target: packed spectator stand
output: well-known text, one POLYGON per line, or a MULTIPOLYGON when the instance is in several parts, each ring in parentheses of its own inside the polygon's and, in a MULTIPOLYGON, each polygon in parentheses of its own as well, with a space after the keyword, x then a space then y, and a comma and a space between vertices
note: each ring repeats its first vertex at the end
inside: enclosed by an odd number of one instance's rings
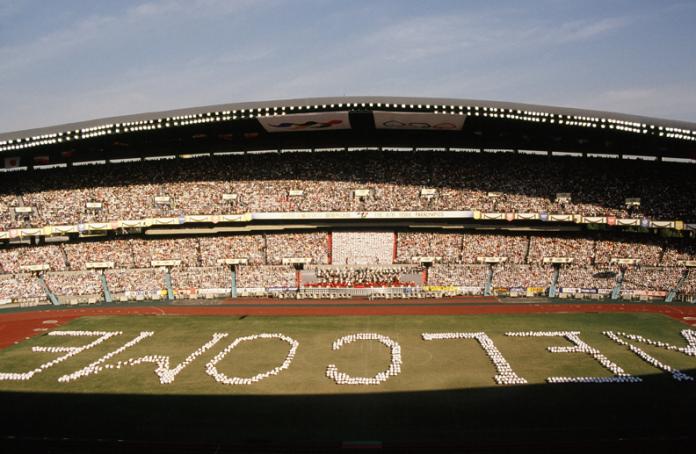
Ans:
MULTIPOLYGON (((489 277, 494 289, 531 289, 546 294, 556 268, 545 261, 549 256, 562 257, 571 261, 559 268, 558 288, 612 289, 621 270, 615 259, 630 259, 636 262, 625 269, 623 285, 624 292, 670 292, 685 276, 684 260, 696 260, 692 243, 681 239, 659 238, 642 234, 622 235, 616 233, 568 234, 536 232, 524 235, 517 233, 449 233, 400 231, 389 233, 395 244, 394 264, 375 263, 331 264, 330 232, 275 233, 173 238, 139 238, 95 240, 38 246, 24 245, 0 249, 0 300, 24 301, 42 299, 43 291, 26 267, 47 264, 47 270, 40 272, 48 288, 61 297, 87 296, 101 301, 104 296, 100 270, 86 269, 89 263, 110 262, 114 269, 106 269, 103 274, 112 294, 132 299, 162 298, 166 296, 164 272, 171 272, 172 285, 178 295, 195 297, 199 290, 216 290, 218 295, 230 294, 232 268, 223 261, 230 258, 246 259, 234 266, 237 288, 255 290, 308 288, 457 287, 461 293, 480 294, 489 277), (168 260, 177 262, 168 270, 156 263, 168 260), (501 263, 487 264, 480 260, 487 257, 499 258, 501 263), (302 260, 301 266, 291 260, 302 260)), ((694 293, 693 272, 683 282, 681 293, 689 295, 694 293)), ((362 258, 358 243, 345 242, 335 246, 335 254, 343 247, 356 247, 354 256, 362 258)))
MULTIPOLYGON (((87 297, 93 301, 105 299, 104 281, 117 300, 167 298, 166 285, 173 287, 175 296, 197 297, 202 289, 217 295, 229 294, 231 285, 255 294, 275 289, 338 287, 426 287, 457 288, 457 292, 480 294, 489 283, 492 291, 508 292, 512 289, 531 289, 546 294, 555 275, 558 289, 611 290, 621 278, 625 294, 666 293, 676 289, 683 295, 695 295, 694 273, 689 273, 683 262, 696 260, 696 243, 690 238, 665 238, 646 233, 573 231, 568 233, 458 230, 444 231, 399 228, 332 230, 326 226, 312 231, 165 236, 145 235, 114 231, 92 240, 73 234, 69 242, 48 244, 42 241, 0 242, 0 301, 45 301, 45 287, 60 297, 87 297), (567 263, 552 265, 550 257, 567 259, 567 263), (89 265, 108 261, 106 269, 89 265), (631 262, 622 271, 619 260, 631 262), (36 264, 47 269, 30 270, 36 264)), ((481 212, 561 214, 696 221, 696 207, 691 166, 670 163, 548 157, 502 153, 345 151, 304 153, 267 153, 262 159, 251 154, 125 163, 6 173, 0 181, 0 230, 167 217, 292 212, 367 212, 477 210, 481 212), (640 200, 639 204, 627 205, 628 198, 640 200)))
POLYGON ((109 164, 107 173, 92 165, 30 172, 12 172, 4 175, 0 184, 0 231, 23 227, 72 224, 199 214, 212 215, 255 212, 318 211, 479 210, 483 212, 521 213, 538 212, 576 215, 694 221, 696 210, 691 167, 674 163, 632 162, 623 160, 546 157, 509 154, 437 152, 400 153, 383 151, 357 152, 268 154, 262 160, 253 155, 218 156, 184 160, 167 160, 109 164), (626 205, 627 198, 640 199, 639 206, 626 205), (422 197, 422 188, 436 189, 429 197, 422 197), (559 193, 568 194, 571 199, 560 201, 556 198, 559 193), (20 214, 15 211, 18 207, 31 210, 20 214), (356 196, 355 190, 364 190, 367 194, 356 196))

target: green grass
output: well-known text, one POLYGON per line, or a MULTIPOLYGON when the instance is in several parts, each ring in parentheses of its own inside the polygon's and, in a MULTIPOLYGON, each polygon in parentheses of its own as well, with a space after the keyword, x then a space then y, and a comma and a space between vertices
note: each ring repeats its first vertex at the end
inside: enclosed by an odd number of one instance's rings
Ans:
MULTIPOLYGON (((107 438, 143 438, 190 440, 440 440, 509 440, 570 437, 691 436, 692 409, 696 401, 696 382, 679 383, 601 334, 605 330, 623 331, 681 346, 686 344, 679 332, 688 326, 666 317, 652 314, 537 314, 525 315, 330 317, 176 317, 172 316, 96 317, 77 319, 59 330, 118 330, 124 333, 22 382, 0 381, 0 405, 7 409, 0 418, 0 434, 84 435, 107 438), (205 373, 205 364, 236 337, 265 332, 280 332, 300 341, 295 359, 287 370, 250 386, 221 385, 205 373), (151 354, 170 355, 172 368, 219 331, 230 335, 193 362, 168 385, 160 384, 151 363, 108 371, 60 384, 57 377, 78 370, 136 336, 141 331, 154 331, 155 335, 111 359, 110 363, 151 354), (516 338, 504 336, 505 331, 581 331, 581 338, 632 374, 645 378, 641 384, 546 385, 547 376, 610 376, 609 372, 586 354, 548 353, 547 346, 571 345, 563 338, 516 338), (402 373, 377 386, 338 386, 325 376, 327 364, 336 364, 340 370, 355 376, 371 376, 388 367, 389 350, 375 341, 359 341, 332 352, 331 343, 343 335, 370 331, 388 336, 401 344, 403 357, 402 373), (494 384, 495 367, 475 340, 422 341, 422 332, 480 332, 487 333, 517 373, 529 381, 528 385, 508 386, 494 384), (60 408, 59 418, 45 410, 60 408)), ((229 353, 217 367, 229 376, 251 376, 279 365, 290 347, 277 339, 244 343, 229 353)), ((91 338, 67 338, 42 335, 0 351, 0 372, 23 372, 59 356, 31 351, 32 346, 85 345, 91 338)), ((694 375, 696 358, 641 344, 642 348, 663 362, 694 375)))
MULTIPOLYGON (((229 318, 219 317, 90 317, 77 320, 58 330, 81 330, 120 331, 124 333, 36 375, 27 382, 0 381, 0 390, 43 391, 101 393, 189 394, 322 394, 369 392, 398 392, 461 389, 494 386, 495 367, 475 340, 421 340, 422 332, 462 332, 483 331, 489 335, 517 373, 532 383, 544 383, 547 376, 608 376, 609 372, 588 355, 551 353, 545 347, 571 345, 561 337, 541 338, 517 338, 505 336, 507 331, 550 330, 575 330, 581 332, 581 338, 620 365, 628 372, 637 375, 656 374, 660 372, 602 334, 603 330, 625 331, 684 346, 680 331, 685 326, 664 316, 645 314, 558 314, 560 315, 388 317, 229 318), (295 359, 287 370, 253 385, 235 386, 218 384, 204 370, 205 364, 236 337, 263 332, 280 332, 296 339, 300 344, 295 359), (170 356, 172 368, 209 340, 214 332, 230 333, 228 337, 194 361, 180 373, 172 384, 162 385, 155 374, 153 363, 108 370, 67 383, 58 383, 58 377, 82 368, 136 336, 141 331, 155 331, 154 335, 110 360, 109 363, 153 354, 170 356), (389 366, 389 349, 375 341, 361 341, 346 345, 339 351, 331 351, 332 342, 339 337, 356 332, 376 332, 390 337, 401 344, 403 359, 402 373, 377 386, 338 386, 325 376, 327 364, 336 364, 340 370, 355 376, 372 376, 389 366)), ((229 353, 219 365, 220 370, 230 376, 251 376, 280 365, 287 353, 289 345, 281 340, 264 339, 243 343, 229 353)), ((42 335, 0 352, 0 371, 5 372, 23 372, 55 358, 60 354, 32 352, 32 346, 78 346, 90 342, 93 338, 71 338, 42 335)), ((696 360, 679 353, 646 346, 646 350, 673 367, 687 369, 696 367, 696 360)))

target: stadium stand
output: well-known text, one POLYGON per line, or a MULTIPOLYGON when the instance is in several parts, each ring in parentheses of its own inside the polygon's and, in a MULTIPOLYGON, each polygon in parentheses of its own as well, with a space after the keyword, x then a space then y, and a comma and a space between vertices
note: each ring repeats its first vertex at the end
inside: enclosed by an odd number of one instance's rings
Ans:
MULTIPOLYGON (((659 296, 676 288, 686 270, 685 263, 696 260, 696 248, 686 239, 634 234, 531 232, 527 234, 488 233, 384 232, 329 232, 264 233, 180 238, 117 238, 34 246, 24 244, 0 248, 1 300, 24 301, 46 297, 37 277, 43 275, 48 288, 59 296, 104 295, 99 271, 87 269, 88 264, 107 262, 105 275, 112 294, 132 299, 166 293, 165 273, 171 273, 172 287, 193 297, 201 290, 216 290, 218 294, 230 294, 234 269, 237 288, 261 291, 302 287, 385 287, 423 285, 461 288, 462 292, 482 292, 488 281, 495 288, 528 288, 549 290, 555 267, 543 260, 549 257, 572 259, 571 263, 558 264, 558 289, 613 289, 621 272, 620 265, 612 262, 612 257, 632 262, 624 266, 623 290, 627 296, 637 292, 663 292, 659 296), (500 258, 502 263, 480 263, 482 257, 500 258), (241 264, 229 265, 218 262, 225 259, 241 259, 241 264), (27 266, 48 265, 48 269, 28 271, 27 266), (168 267, 152 263, 156 261, 177 261, 168 267), (424 265, 413 261, 418 257, 432 260, 424 265), (342 262, 329 264, 333 256, 342 262), (392 259, 396 243, 396 260, 392 259)), ((693 294, 693 276, 692 272, 679 289, 679 294, 693 294)))
POLYGON ((691 169, 678 164, 556 158, 523 155, 431 152, 423 151, 409 155, 407 160, 390 152, 300 153, 296 156, 270 155, 261 161, 252 156, 230 156, 192 159, 182 163, 176 160, 110 164, 108 172, 99 172, 89 166, 4 175, 0 185, 0 224, 4 229, 13 228, 155 217, 204 214, 211 215, 252 212, 307 211, 371 211, 476 209, 485 212, 539 212, 639 218, 695 220, 696 204, 690 184, 691 169), (20 205, 33 208, 31 213, 16 217, 11 208, 20 205), (422 199, 420 190, 432 187, 438 191, 432 198, 422 199), (626 207, 626 198, 640 198, 640 206, 626 207), (568 193, 572 199, 562 203, 556 201, 557 193, 568 193), (367 190, 370 195, 355 197, 355 190, 367 190), (236 194, 234 201, 223 199, 223 194, 236 194), (289 196, 291 190, 303 191, 300 197, 289 196), (88 208, 88 203, 99 203, 101 208, 88 208))

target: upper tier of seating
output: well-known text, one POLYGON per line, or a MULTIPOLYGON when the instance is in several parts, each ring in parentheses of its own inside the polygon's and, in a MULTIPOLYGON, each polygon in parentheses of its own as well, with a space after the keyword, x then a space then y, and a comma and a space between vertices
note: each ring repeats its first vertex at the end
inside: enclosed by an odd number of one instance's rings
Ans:
POLYGON ((305 153, 219 156, 207 158, 152 161, 6 173, 0 180, 0 231, 21 227, 70 224, 200 214, 212 215, 251 212, 312 211, 479 210, 485 212, 540 212, 658 219, 691 221, 696 219, 696 187, 693 183, 694 166, 683 164, 602 159, 589 159, 482 153, 423 152, 372 152, 305 153), (640 198, 640 206, 626 206, 626 198, 640 198), (559 193, 570 194, 570 200, 556 200, 559 193))

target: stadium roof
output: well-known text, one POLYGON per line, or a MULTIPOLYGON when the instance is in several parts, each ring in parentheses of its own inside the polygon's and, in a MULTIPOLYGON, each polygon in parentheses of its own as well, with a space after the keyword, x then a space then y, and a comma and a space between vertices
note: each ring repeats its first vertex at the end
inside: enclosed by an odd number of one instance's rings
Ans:
POLYGON ((601 155, 637 155, 667 158, 696 159, 696 123, 678 121, 607 112, 504 102, 437 98, 379 97, 339 97, 335 98, 312 98, 227 104, 121 116, 0 134, 0 156, 30 158, 40 156, 52 163, 76 160, 109 159, 170 154, 278 149, 302 149, 368 147, 463 148, 528 150, 591 153, 601 155))

